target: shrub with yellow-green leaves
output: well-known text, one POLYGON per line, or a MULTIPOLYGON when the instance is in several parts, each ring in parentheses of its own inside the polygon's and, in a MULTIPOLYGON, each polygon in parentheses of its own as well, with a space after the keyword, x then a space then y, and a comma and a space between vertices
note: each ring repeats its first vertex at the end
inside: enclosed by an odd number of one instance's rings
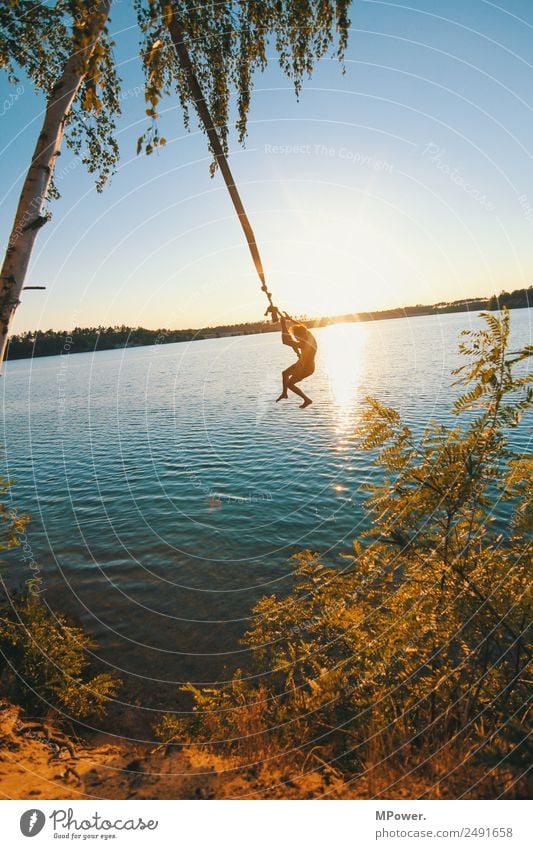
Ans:
MULTIPOLYGON (((94 646, 84 629, 69 622, 66 617, 51 610, 41 595, 33 593, 31 584, 23 593, 5 594, 0 603, 0 693, 35 713, 45 713, 52 708, 75 720, 102 716, 107 704, 115 695, 120 684, 117 678, 107 673, 91 675, 89 650, 94 646)), ((0 549, 7 550, 22 546, 29 517, 4 503, 0 503, 0 549)), ((0 477, 0 494, 7 495, 13 483, 0 477)))
POLYGON ((0 687, 5 694, 26 709, 41 714, 53 708, 71 719, 84 719, 103 715, 107 704, 116 694, 120 681, 109 673, 91 675, 89 650, 93 647, 92 641, 83 628, 73 625, 63 615, 52 612, 41 597, 29 592, 23 595, 15 595, 5 599, 0 607, 0 687))

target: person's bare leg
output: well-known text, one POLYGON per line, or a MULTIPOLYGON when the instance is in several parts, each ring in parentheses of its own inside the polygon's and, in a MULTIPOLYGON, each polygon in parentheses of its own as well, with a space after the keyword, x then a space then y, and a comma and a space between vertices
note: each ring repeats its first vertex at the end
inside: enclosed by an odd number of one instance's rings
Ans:
POLYGON ((313 403, 311 399, 294 383, 290 382, 286 385, 291 391, 303 399, 303 404, 299 406, 303 409, 313 403))
POLYGON ((282 392, 276 400, 276 402, 280 401, 280 400, 288 398, 287 389, 288 383, 292 369, 292 366, 282 371, 282 383, 283 387, 282 392))

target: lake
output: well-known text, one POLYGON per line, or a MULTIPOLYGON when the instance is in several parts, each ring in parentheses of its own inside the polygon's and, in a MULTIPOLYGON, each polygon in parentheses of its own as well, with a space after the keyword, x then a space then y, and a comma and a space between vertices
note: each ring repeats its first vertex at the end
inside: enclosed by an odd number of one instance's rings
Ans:
MULTIPOLYGON (((95 655, 119 673, 127 686, 125 703, 140 704, 151 720, 156 709, 173 709, 181 682, 221 680, 247 658, 237 640, 250 622, 251 606, 263 593, 286 593, 290 584, 292 554, 306 548, 318 551, 327 562, 343 566, 342 554, 368 522, 363 485, 377 478, 367 454, 357 451, 351 435, 366 396, 372 395, 399 409, 419 436, 429 419, 450 423, 452 400, 459 394, 449 373, 458 363, 457 340, 460 330, 482 325, 476 314, 465 313, 329 326, 315 331, 319 347, 316 373, 304 384, 315 404, 301 411, 297 397, 275 404, 280 388, 280 371, 295 357, 275 333, 128 349, 9 362, 1 382, 4 416, 2 473, 14 479, 13 503, 33 516, 27 533, 32 555, 38 563, 48 603, 79 618, 99 642, 95 655)), ((532 342, 533 313, 528 309, 511 311, 514 348, 532 342)), ((11 587, 30 576, 19 548, 10 553, 1 574, 11 587)), ((520 452, 528 449, 529 431, 525 424, 512 437, 520 452)))

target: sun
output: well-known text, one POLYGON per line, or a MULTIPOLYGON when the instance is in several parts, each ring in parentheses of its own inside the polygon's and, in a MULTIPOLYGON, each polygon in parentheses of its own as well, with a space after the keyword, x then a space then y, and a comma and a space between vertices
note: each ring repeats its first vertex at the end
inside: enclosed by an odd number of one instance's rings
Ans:
POLYGON ((271 273, 272 288, 283 294, 285 308, 293 314, 312 317, 340 315, 379 310, 401 305, 409 295, 417 275, 399 235, 390 232, 390 222, 373 217, 360 221, 357 216, 328 216, 311 213, 297 222, 287 216, 286 227, 277 242, 269 247, 269 266, 271 273))

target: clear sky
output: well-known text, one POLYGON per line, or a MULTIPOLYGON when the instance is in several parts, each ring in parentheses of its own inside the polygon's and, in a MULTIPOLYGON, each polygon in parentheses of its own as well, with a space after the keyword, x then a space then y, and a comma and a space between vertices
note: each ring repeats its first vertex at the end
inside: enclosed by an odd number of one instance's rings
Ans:
MULTIPOLYGON (((293 314, 326 315, 469 297, 529 285, 533 276, 533 2, 529 0, 388 0, 354 1, 345 76, 334 58, 321 61, 297 103, 291 86, 272 61, 267 72, 256 77, 246 148, 238 147, 233 133, 231 163, 260 246, 269 284, 279 305, 293 314)), ((120 123, 121 162, 117 173, 102 195, 96 194, 91 178, 66 150, 58 161, 56 176, 62 198, 53 204, 53 219, 39 234, 27 284, 47 284, 46 292, 26 292, 13 331, 122 323, 150 327, 191 327, 260 319, 266 306, 241 231, 220 175, 210 179, 206 141, 194 122, 190 134, 184 130, 179 105, 173 99, 165 103, 161 128, 169 143, 156 156, 135 156, 136 140, 146 125, 135 21, 130 2, 122 0, 112 18, 117 61, 123 81, 123 113, 120 123)), ((8 109, 5 100, 16 91, 3 77, 0 84, 1 244, 4 250, 22 180, 38 134, 44 104, 27 86, 8 109)))

